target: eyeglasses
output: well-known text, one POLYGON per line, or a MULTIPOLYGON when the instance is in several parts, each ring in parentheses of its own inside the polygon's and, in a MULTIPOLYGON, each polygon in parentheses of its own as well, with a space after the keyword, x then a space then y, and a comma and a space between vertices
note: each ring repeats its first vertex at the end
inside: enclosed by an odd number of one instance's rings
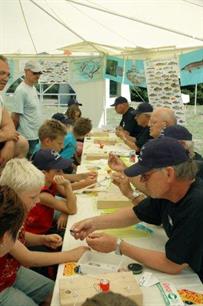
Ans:
POLYGON ((31 71, 33 75, 41 75, 43 73, 39 72, 35 72, 31 71))
POLYGON ((162 169, 157 169, 153 170, 151 172, 145 173, 140 176, 140 180, 141 182, 145 182, 149 180, 152 174, 161 170, 162 169))

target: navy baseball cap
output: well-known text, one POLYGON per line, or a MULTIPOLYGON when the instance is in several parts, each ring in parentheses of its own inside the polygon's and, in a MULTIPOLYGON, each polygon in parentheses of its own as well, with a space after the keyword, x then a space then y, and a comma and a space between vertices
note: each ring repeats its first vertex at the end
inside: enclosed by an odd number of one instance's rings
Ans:
POLYGON ((179 140, 191 141, 192 139, 192 135, 186 127, 182 126, 177 124, 177 125, 170 126, 165 129, 164 132, 164 136, 170 137, 179 140))
POLYGON ((146 102, 142 102, 144 103, 140 103, 136 109, 131 112, 134 116, 144 113, 149 113, 153 112, 153 108, 152 105, 146 102))
POLYGON ((68 124, 72 125, 73 123, 73 121, 67 117, 67 116, 62 113, 56 113, 51 117, 56 120, 57 120, 66 125, 68 124))
POLYGON ((154 169, 181 164, 189 159, 187 152, 181 144, 175 139, 167 137, 163 137, 154 139, 147 142, 141 149, 138 162, 131 166, 125 169, 124 172, 128 177, 132 177, 140 175, 145 173, 153 169, 154 169))
POLYGON ((65 170, 63 169, 67 169, 72 166, 72 162, 73 161, 62 158, 59 153, 51 149, 40 149, 39 151, 34 154, 32 162, 38 169, 43 170, 60 169, 65 170))
POLYGON ((128 103, 127 99, 124 97, 121 96, 117 97, 112 105, 109 106, 116 106, 120 104, 127 103, 128 103))
POLYGON ((82 104, 78 102, 75 98, 71 97, 69 101, 68 102, 68 106, 75 105, 82 106, 82 104))

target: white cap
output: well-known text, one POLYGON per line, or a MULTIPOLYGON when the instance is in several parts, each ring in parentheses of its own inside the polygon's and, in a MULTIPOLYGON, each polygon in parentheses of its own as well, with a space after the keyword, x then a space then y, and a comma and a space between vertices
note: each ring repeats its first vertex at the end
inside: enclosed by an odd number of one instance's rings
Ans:
POLYGON ((23 69, 27 69, 33 71, 31 72, 42 73, 42 67, 38 62, 34 61, 30 61, 25 64, 25 68, 23 69))

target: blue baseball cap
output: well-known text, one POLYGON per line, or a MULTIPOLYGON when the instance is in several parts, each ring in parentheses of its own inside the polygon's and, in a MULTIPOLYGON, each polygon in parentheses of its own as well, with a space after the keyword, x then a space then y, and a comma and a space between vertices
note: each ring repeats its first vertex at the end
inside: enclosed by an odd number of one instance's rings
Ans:
POLYGON ((132 177, 140 175, 145 173, 151 170, 169 166, 177 165, 189 160, 189 156, 188 156, 187 152, 181 144, 175 139, 167 137, 163 137, 154 139, 147 142, 141 149, 138 162, 131 166, 125 169, 124 172, 128 177, 132 177))
POLYGON ((182 126, 177 124, 178 125, 174 125, 167 127, 164 131, 164 136, 175 138, 175 139, 180 140, 191 141, 192 139, 192 135, 186 127, 182 126))
POLYGON ((73 125, 73 121, 67 117, 67 116, 62 113, 54 113, 56 114, 52 115, 52 118, 59 121, 64 124, 66 125, 70 124, 68 125, 73 125))
POLYGON ((67 169, 72 166, 72 162, 73 161, 62 158, 59 153, 51 149, 40 149, 39 151, 34 154, 32 162, 38 169, 43 170, 60 169, 64 170, 67 169))
POLYGON ((152 105, 147 102, 142 102, 144 103, 140 103, 136 109, 131 112, 133 115, 134 116, 144 113, 149 113, 153 112, 153 108, 152 105))
POLYGON ((124 97, 120 96, 116 98, 114 102, 111 106, 116 106, 120 104, 127 103, 128 103, 127 99, 124 97))

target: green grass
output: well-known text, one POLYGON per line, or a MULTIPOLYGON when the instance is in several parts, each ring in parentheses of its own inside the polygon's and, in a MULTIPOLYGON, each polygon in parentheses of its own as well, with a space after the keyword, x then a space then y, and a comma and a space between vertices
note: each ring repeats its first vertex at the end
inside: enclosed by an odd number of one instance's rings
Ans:
MULTIPOLYGON (((195 146, 195 150, 202 155, 203 155, 203 105, 198 105, 197 108, 197 112, 198 113, 194 114, 194 106, 190 105, 186 105, 186 123, 185 125, 192 134, 193 135, 193 139, 195 146)), ((108 108, 107 111, 107 125, 111 127, 114 127, 118 125, 121 119, 121 116, 117 115, 114 109, 115 108, 108 108)), ((135 108, 135 105, 131 105, 134 106, 135 108)))

